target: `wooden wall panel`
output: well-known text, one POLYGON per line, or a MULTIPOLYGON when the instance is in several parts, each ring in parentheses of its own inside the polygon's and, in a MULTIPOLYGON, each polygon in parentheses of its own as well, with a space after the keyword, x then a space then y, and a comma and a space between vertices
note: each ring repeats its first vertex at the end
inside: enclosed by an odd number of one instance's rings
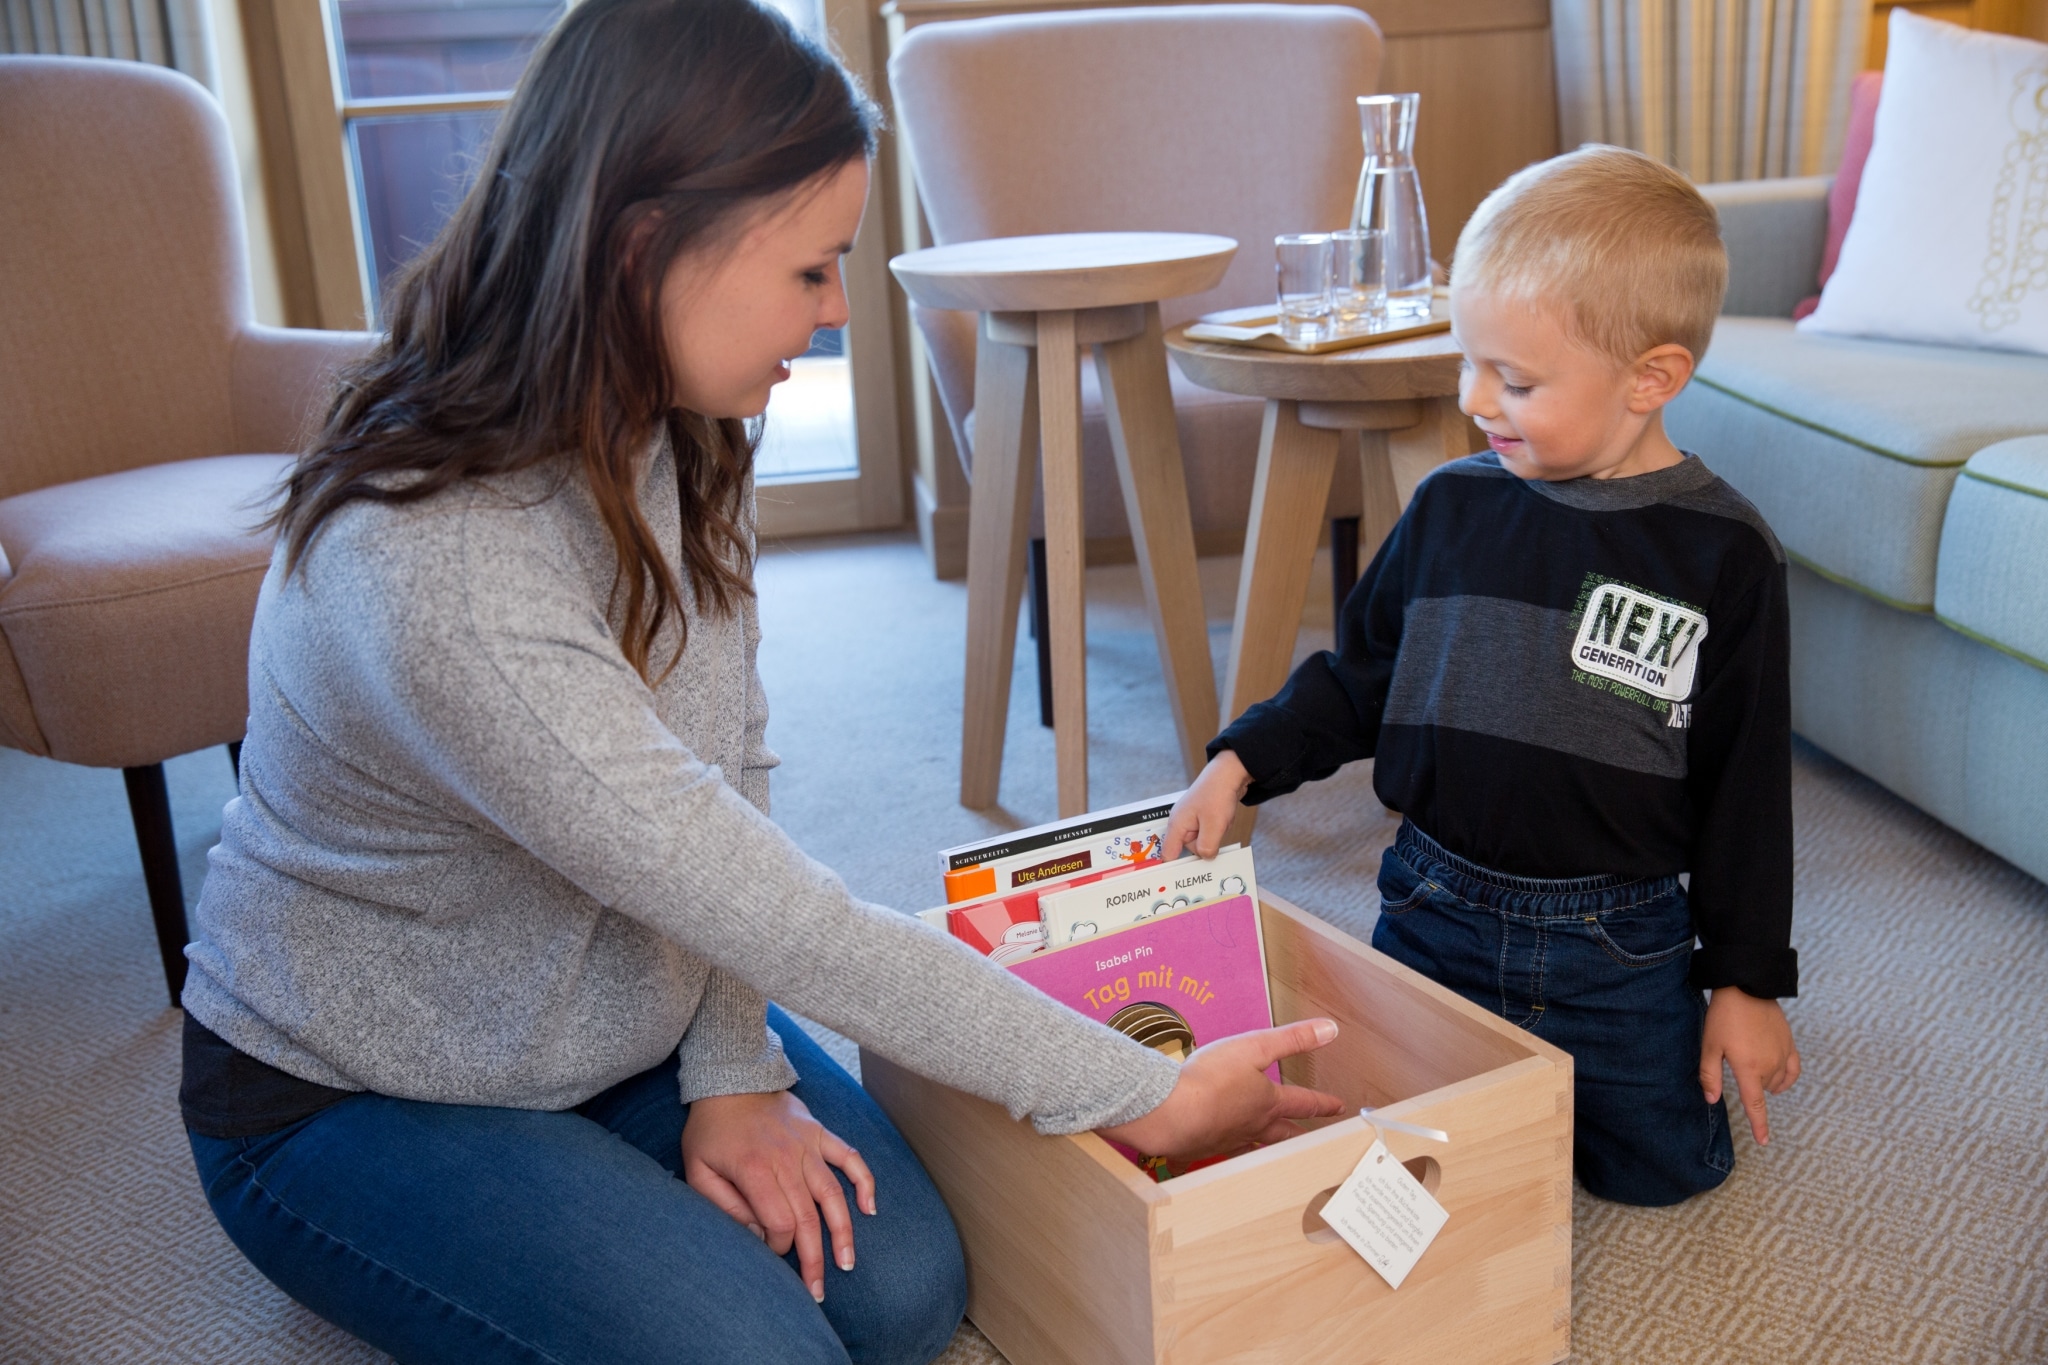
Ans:
POLYGON ((1416 159, 1423 181, 1434 256, 1448 263, 1464 223, 1485 195, 1516 170, 1556 154, 1559 150, 1549 27, 1541 26, 1389 37, 1379 88, 1384 91, 1421 91, 1416 159))
POLYGON ((2027 36, 2039 41, 2048 41, 2048 0, 1874 0, 1865 69, 1882 69, 1887 49, 1889 13, 1896 8, 1904 8, 1915 15, 1980 30, 2027 36))

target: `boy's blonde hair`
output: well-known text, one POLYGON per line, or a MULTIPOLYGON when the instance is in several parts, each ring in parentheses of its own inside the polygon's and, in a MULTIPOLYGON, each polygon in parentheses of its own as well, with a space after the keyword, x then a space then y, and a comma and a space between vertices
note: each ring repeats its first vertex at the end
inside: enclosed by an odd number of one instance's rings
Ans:
POLYGON ((1714 210, 1685 176, 1641 153, 1613 146, 1593 144, 1520 170, 1490 194, 1471 217, 1459 238, 1453 264, 1453 284, 1559 312, 1573 339, 1626 365, 1657 345, 1676 343, 1690 351, 1696 363, 1706 351, 1727 285, 1727 260, 1714 210))

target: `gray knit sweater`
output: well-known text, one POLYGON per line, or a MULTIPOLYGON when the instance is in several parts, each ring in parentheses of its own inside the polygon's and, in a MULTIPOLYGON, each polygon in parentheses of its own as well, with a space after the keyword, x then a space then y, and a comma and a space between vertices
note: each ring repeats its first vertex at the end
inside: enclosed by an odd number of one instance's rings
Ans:
MULTIPOLYGON (((330 518, 290 579, 275 562, 261 592, 250 649, 250 716, 238 797, 228 805, 196 915, 183 1003, 192 1016, 242 1052, 310 1082, 427 1101, 564 1109, 658 1062, 680 1043, 682 1099, 783 1089, 795 1078, 763 1016, 769 996, 913 1070, 998 1103, 1053 1133, 1132 1120, 1163 1101, 1178 1074, 1172 1061, 1062 1006, 916 919, 858 900, 768 819, 767 707, 754 664, 759 631, 752 601, 730 618, 689 610, 687 652, 653 691, 624 660, 607 608, 616 560, 581 475, 541 469, 458 485, 415 505, 350 504, 330 518)), ((641 502, 672 563, 679 563, 674 465, 661 452, 642 481, 641 502)), ((651 655, 667 661, 676 638, 666 633, 651 655)))

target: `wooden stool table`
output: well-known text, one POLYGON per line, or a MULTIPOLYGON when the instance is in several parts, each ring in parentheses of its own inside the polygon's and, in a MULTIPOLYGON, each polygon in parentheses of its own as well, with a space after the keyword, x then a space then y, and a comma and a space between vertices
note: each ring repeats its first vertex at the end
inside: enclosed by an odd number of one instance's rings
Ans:
POLYGON ((1189 340, 1178 327, 1164 339, 1184 375, 1203 387, 1266 399, 1225 687, 1230 719, 1277 691, 1289 672, 1322 519, 1343 433, 1359 433, 1364 511, 1357 550, 1366 559, 1375 551, 1428 471, 1473 450, 1473 429, 1456 404, 1462 356, 1446 331, 1316 356, 1189 340))
POLYGON ((898 256, 890 266, 910 297, 923 307, 980 312, 967 561, 969 592, 961 780, 961 804, 978 809, 995 804, 1000 776, 1035 469, 1043 450, 1047 574, 1059 815, 1088 810, 1079 353, 1083 346, 1093 350, 1120 483, 1185 764, 1193 776, 1218 714, 1158 301, 1204 291, 1219 283, 1238 245, 1228 237, 1172 233, 1090 233, 996 239, 931 248, 898 256))

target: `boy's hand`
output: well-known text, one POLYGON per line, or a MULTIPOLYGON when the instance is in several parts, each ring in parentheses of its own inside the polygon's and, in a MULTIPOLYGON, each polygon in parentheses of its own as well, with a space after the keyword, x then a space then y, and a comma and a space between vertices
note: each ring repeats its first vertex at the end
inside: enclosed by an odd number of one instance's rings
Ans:
POLYGON ((1732 1072, 1754 1136, 1759 1146, 1769 1144, 1769 1130, 1765 1095, 1782 1093, 1798 1079, 1802 1065, 1787 1022, 1777 1001, 1754 998, 1732 986, 1713 989, 1704 1028, 1699 1078, 1707 1101, 1711 1104, 1722 1097, 1724 1060, 1732 1072))
POLYGON ((1165 861, 1178 857, 1184 848, 1191 848, 1201 859, 1215 858, 1238 811, 1240 801, 1252 779, 1236 753, 1225 748, 1213 758, 1173 808, 1163 840, 1161 856, 1165 861))

